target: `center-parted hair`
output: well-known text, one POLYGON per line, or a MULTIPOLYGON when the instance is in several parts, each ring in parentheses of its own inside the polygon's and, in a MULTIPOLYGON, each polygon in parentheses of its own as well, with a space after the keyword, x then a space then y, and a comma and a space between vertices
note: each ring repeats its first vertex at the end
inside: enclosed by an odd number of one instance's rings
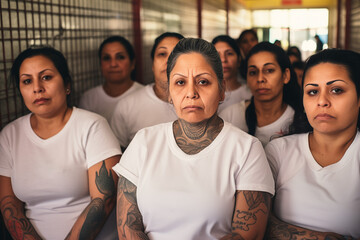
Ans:
MULTIPOLYGON (((303 109, 301 101, 301 91, 300 87, 297 82, 296 74, 292 67, 289 59, 285 51, 280 47, 269 42, 261 42, 256 45, 251 49, 247 58, 246 59, 246 67, 248 67, 248 63, 250 58, 255 54, 262 52, 268 52, 274 55, 275 58, 281 69, 283 74, 287 68, 290 72, 290 81, 283 86, 283 102, 289 105, 293 108, 295 112, 295 116, 302 113, 303 109)), ((245 115, 247 125, 249 130, 248 133, 252 135, 256 135, 255 134, 257 123, 257 118, 255 110, 254 97, 252 97, 250 105, 247 107, 245 115)))
POLYGON ((223 73, 222 65, 220 57, 214 45, 210 43, 205 40, 198 38, 185 38, 180 40, 174 48, 168 59, 167 66, 167 73, 168 83, 170 80, 170 74, 174 67, 179 57, 184 54, 197 53, 201 54, 206 60, 209 64, 215 73, 216 74, 219 86, 219 89, 222 89, 223 73))
MULTIPOLYGON (((62 78, 64 86, 72 88, 72 80, 66 59, 62 53, 52 47, 48 46, 39 45, 35 45, 21 52, 14 61, 12 67, 10 71, 10 80, 16 87, 20 92, 20 68, 24 60, 36 56, 43 56, 50 60, 54 65, 57 70, 60 74, 62 78)), ((68 106, 71 106, 71 101, 70 94, 67 97, 67 102, 68 106)))
MULTIPOLYGON (((356 52, 348 50, 336 49, 327 49, 319 52, 313 55, 307 59, 303 75, 302 82, 302 87, 304 84, 304 80, 308 71, 313 67, 319 64, 324 63, 330 63, 340 65, 346 68, 346 69, 351 81, 354 83, 356 89, 358 100, 360 97, 360 54, 356 52)), ((293 125, 293 133, 302 133, 311 132, 313 129, 309 123, 307 117, 305 113, 295 118, 293 125)), ((357 127, 360 131, 360 110, 359 115, 357 121, 357 127)))

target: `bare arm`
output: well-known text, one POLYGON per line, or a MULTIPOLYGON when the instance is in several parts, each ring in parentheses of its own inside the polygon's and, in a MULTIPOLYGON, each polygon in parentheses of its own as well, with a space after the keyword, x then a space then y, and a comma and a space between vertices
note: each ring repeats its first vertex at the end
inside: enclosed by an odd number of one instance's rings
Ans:
POLYGON ((232 223, 232 233, 223 237, 222 240, 226 240, 259 239, 263 239, 265 232, 269 213, 271 197, 269 193, 262 192, 258 191, 236 191, 236 200, 234 213, 232 223))
POLYGON ((347 237, 346 238, 338 234, 330 232, 319 232, 303 228, 284 222, 280 220, 271 213, 269 220, 267 232, 267 239, 285 239, 283 240, 289 239, 294 240, 298 239, 319 240, 323 240, 350 239, 354 239, 347 237))
POLYGON ((119 239, 145 240, 149 239, 144 232, 144 227, 142 217, 137 205, 136 192, 136 186, 129 181, 120 175, 118 183, 117 208, 117 227, 119 239))
POLYGON ((118 162, 121 156, 117 155, 96 164, 88 170, 89 182, 89 186, 91 201, 86 208, 82 212, 73 226, 66 239, 93 239, 97 236, 115 205, 116 199, 116 184, 117 176, 111 168, 118 162))
POLYGON ((24 203, 19 200, 15 195, 12 189, 11 178, 2 176, 0 176, 0 207, 6 228, 7 228, 12 238, 16 240, 37 240, 41 239, 41 238, 36 231, 29 220, 25 215, 24 207, 24 203))

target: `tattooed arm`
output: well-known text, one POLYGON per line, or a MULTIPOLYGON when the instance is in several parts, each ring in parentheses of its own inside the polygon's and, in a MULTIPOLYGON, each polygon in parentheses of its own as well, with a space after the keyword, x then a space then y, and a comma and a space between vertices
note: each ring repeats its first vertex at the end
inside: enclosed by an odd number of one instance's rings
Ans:
POLYGON ((88 171, 89 185, 89 189, 91 198, 91 202, 87 206, 80 215, 66 238, 67 239, 77 239, 86 240, 95 238, 101 230, 108 216, 114 208, 116 200, 116 188, 115 184, 117 180, 117 176, 111 168, 117 163, 119 162, 120 156, 118 155, 109 158, 90 167, 88 171))
POLYGON ((142 217, 137 205, 136 192, 136 186, 129 181, 120 175, 118 183, 117 208, 117 227, 118 231, 119 239, 145 240, 149 239, 144 232, 144 227, 142 217))
POLYGON ((11 178, 2 176, 0 176, 0 207, 4 222, 12 238, 16 240, 37 240, 41 238, 36 231, 29 220, 25 215, 24 207, 24 203, 19 200, 15 195, 12 189, 11 178))
POLYGON ((269 193, 262 192, 258 191, 236 191, 236 199, 234 213, 232 223, 232 233, 221 238, 223 240, 263 239, 265 232, 269 213, 271 197, 269 193))
POLYGON ((285 239, 283 240, 289 239, 294 240, 298 239, 319 240, 323 240, 350 239, 354 239, 347 237, 346 238, 338 234, 329 232, 319 232, 303 228, 284 222, 280 220, 272 214, 270 214, 267 231, 266 235, 268 239, 285 239))

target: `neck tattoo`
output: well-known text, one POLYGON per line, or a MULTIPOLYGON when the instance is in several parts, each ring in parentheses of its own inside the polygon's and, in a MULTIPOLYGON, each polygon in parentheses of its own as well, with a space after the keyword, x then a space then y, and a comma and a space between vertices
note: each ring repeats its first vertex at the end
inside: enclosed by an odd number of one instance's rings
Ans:
POLYGON ((207 131, 208 128, 212 118, 211 118, 204 121, 197 123, 189 123, 182 119, 179 119, 180 124, 183 131, 186 136, 187 137, 192 140, 197 140, 203 137, 207 131))

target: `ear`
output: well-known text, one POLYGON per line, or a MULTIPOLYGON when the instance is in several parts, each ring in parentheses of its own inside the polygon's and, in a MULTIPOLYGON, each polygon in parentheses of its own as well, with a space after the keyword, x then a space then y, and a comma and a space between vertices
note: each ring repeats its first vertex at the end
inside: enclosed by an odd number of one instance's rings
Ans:
POLYGON ((286 68, 284 73, 283 74, 283 78, 284 84, 285 84, 289 83, 290 79, 291 73, 289 68, 286 68))

